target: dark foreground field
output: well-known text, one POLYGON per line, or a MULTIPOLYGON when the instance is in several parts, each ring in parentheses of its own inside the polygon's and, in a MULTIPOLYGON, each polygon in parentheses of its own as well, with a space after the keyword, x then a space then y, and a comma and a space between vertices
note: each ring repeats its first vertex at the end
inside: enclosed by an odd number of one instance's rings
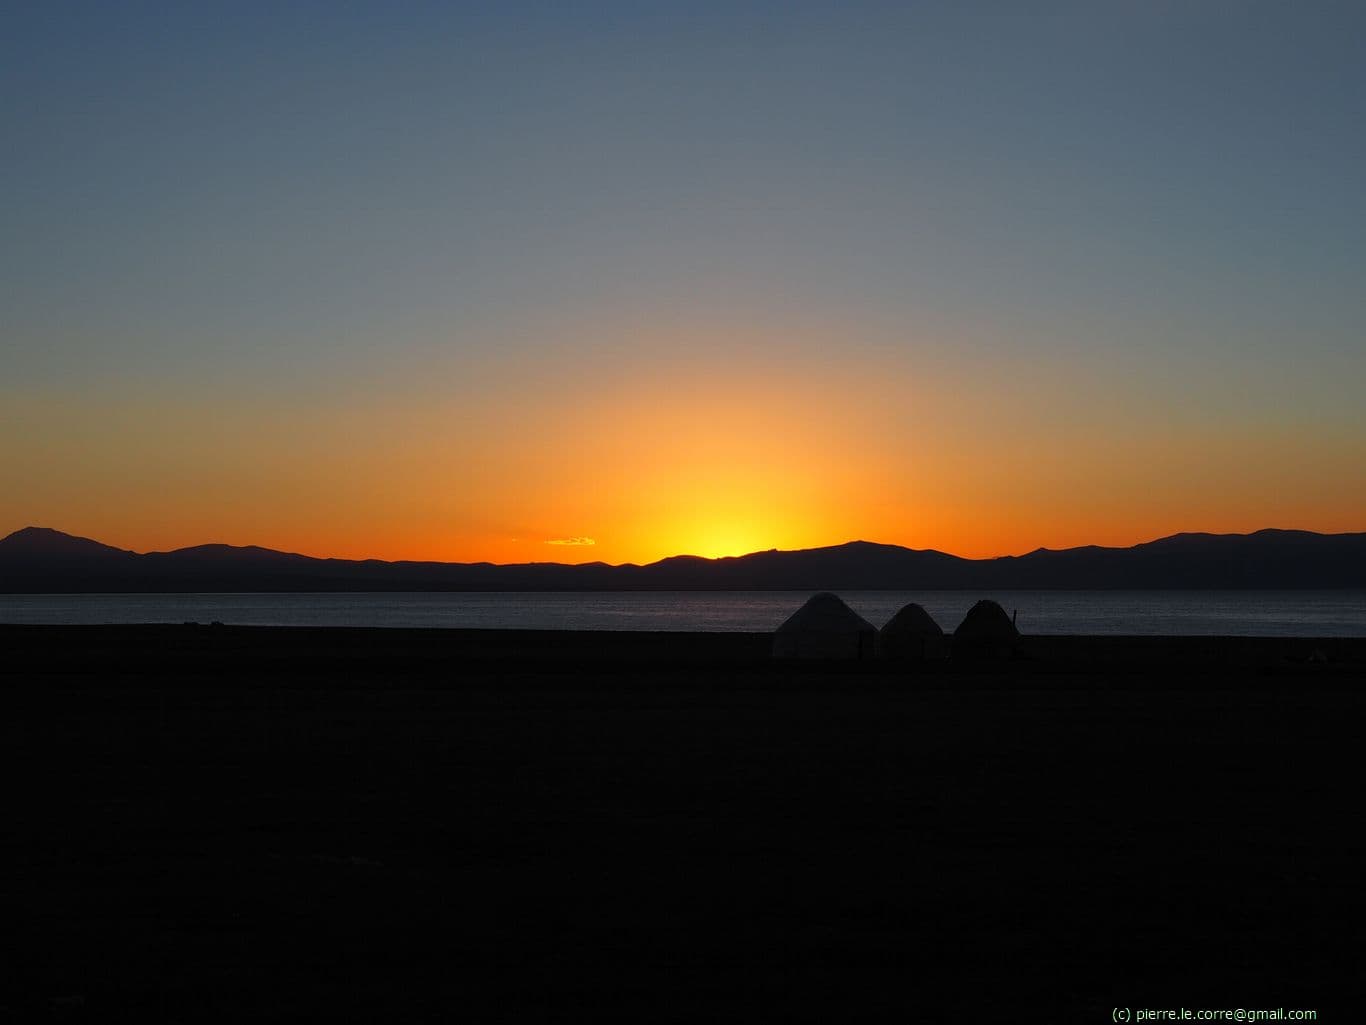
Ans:
POLYGON ((1281 642, 1037 641, 1029 661, 930 668, 773 665, 761 637, 647 637, 299 630, 176 628, 0 628, 6 769, 1 1020, 161 1022, 355 1021, 1109 1021, 1116 1007, 1319 1008, 1321 1021, 1359 1021, 1363 908, 1360 776, 1364 715, 1362 646, 1281 642))

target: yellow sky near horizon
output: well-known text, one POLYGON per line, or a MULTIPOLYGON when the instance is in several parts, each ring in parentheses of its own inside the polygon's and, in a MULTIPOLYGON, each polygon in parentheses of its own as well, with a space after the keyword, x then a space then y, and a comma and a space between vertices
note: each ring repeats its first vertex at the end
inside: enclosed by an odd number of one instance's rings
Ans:
POLYGON ((624 346, 579 347, 579 358, 521 366, 515 385, 491 371, 438 362, 401 378, 371 375, 312 389, 281 383, 246 394, 155 382, 107 395, 30 393, 7 408, 13 428, 0 443, 0 468, 14 485, 0 501, 7 526, 46 525, 140 552, 221 541, 345 558, 642 563, 677 554, 719 556, 870 540, 980 557, 1086 544, 1127 545, 1185 530, 1244 532, 1271 526, 1344 532, 1366 527, 1366 440, 1350 425, 1289 425, 1172 407, 1156 412, 1091 378, 1077 364, 923 360, 889 347, 881 361, 843 360, 837 345, 798 346, 779 364, 758 357, 762 345, 737 334, 728 346, 675 338, 677 355, 632 363, 624 346), (593 545, 552 543, 589 537, 593 545))
POLYGON ((1180 531, 1366 530, 1366 190, 1362 5, 1265 5, 1254 18, 1223 4, 1068 4, 1049 14, 978 4, 691 5, 665 17, 652 5, 387 5, 362 2, 314 10, 279 4, 179 5, 75 16, 62 5, 29 4, 6 22, 6 187, 0 191, 0 531, 40 524, 142 551, 218 542, 355 558, 640 563, 683 552, 711 556, 866 539, 982 557, 1085 544, 1129 545, 1180 531))

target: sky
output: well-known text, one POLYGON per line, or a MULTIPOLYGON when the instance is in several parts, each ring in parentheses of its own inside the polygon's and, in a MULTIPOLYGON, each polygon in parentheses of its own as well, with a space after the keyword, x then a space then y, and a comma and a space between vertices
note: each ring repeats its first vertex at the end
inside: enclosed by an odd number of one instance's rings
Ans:
POLYGON ((1091 543, 1126 545, 1181 531, 1366 530, 1366 8, 1354 3, 647 3, 49 3, 7 7, 0 66, 0 531, 44 525, 142 551, 219 541, 346 557, 617 563, 873 540, 980 557, 1091 543))

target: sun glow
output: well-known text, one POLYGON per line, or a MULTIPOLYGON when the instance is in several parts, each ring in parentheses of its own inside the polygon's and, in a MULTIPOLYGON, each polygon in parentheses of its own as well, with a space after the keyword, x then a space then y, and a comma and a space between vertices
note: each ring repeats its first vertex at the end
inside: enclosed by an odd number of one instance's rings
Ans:
POLYGON ((699 524, 694 530, 683 532, 684 540, 679 550, 711 559, 742 555, 773 547, 771 540, 773 534, 772 525, 759 522, 719 522, 699 524))
POLYGON ((715 558, 870 540, 982 557, 1083 544, 1132 544, 1185 529, 1244 532, 1272 524, 1330 531, 1357 529, 1366 486, 1362 442, 1352 434, 1312 439, 1271 424, 1223 428, 1193 447, 1187 440, 1201 425, 1176 419, 1144 430, 1076 432, 1075 423, 1102 423, 1104 414, 1079 371, 1056 367, 1040 378, 1016 365, 957 372, 950 364, 901 366, 896 348, 870 367, 834 357, 835 341, 814 355, 791 354, 779 365, 755 365, 738 342, 725 360, 696 357, 707 337, 682 334, 663 349, 688 354, 643 365, 626 360, 554 364, 505 381, 430 371, 418 385, 259 393, 255 405, 238 407, 223 395, 164 389, 113 397, 19 395, 6 406, 15 438, 42 437, 43 445, 0 444, 0 470, 30 486, 9 492, 7 529, 46 523, 141 552, 218 541, 345 558, 641 563, 684 554, 715 558), (1247 474, 1249 451, 1274 472, 1247 474), (99 515, 72 523, 71 509, 99 509, 99 515), (160 481, 177 481, 176 502, 167 502, 160 481))

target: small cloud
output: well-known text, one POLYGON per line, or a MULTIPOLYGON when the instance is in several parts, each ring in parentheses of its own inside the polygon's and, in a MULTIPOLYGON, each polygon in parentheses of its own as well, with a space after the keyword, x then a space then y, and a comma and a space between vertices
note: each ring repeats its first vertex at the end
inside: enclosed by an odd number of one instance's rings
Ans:
POLYGON ((543 542, 550 545, 565 546, 592 546, 596 544, 595 539, 588 537, 569 537, 567 538, 552 539, 543 542))

